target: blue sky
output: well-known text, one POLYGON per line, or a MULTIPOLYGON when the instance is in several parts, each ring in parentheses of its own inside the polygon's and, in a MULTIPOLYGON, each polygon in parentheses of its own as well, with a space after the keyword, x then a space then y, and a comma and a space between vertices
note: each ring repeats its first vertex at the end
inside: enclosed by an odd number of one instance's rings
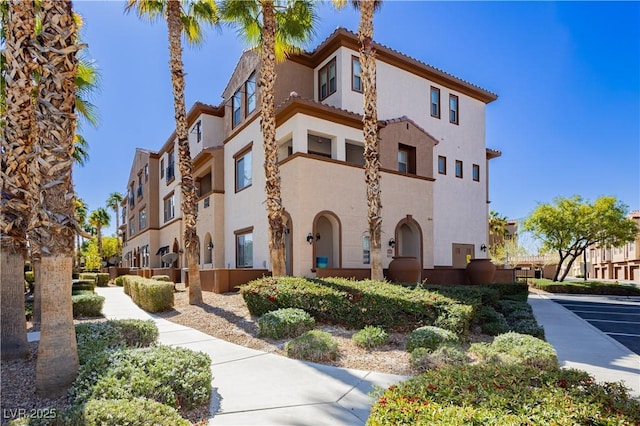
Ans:
MULTIPOLYGON (((490 208, 511 219, 525 218, 539 203, 552 201, 554 197, 580 195, 591 201, 602 195, 613 195, 633 209, 640 209, 640 2, 446 2, 386 1, 375 19, 375 40, 499 95, 498 100, 486 106, 486 146, 502 151, 502 156, 490 162, 490 208)), ((103 206, 111 191, 124 192, 136 146, 158 151, 174 129, 173 108, 168 61, 166 24, 142 22, 133 14, 125 15, 122 1, 74 1, 74 9, 84 17, 83 38, 102 75, 101 89, 93 99, 99 110, 100 126, 95 130, 84 124, 81 131, 90 144, 90 160, 84 168, 76 167, 74 173, 77 194, 87 202, 90 210, 103 206)), ((222 92, 245 46, 231 28, 208 29, 203 46, 184 49, 187 109, 196 101, 219 105, 222 92)), ((350 7, 337 12, 326 3, 320 6, 317 33, 306 47, 311 50, 340 25, 357 32, 358 16, 350 7)), ((115 216, 113 223, 107 234, 115 233, 115 216)))

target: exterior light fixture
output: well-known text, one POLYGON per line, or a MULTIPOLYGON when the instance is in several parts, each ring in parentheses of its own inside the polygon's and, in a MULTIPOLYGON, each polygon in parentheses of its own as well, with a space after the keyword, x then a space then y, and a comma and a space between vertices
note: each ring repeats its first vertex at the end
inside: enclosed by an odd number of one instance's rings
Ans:
POLYGON ((487 246, 484 244, 483 243, 480 247, 480 250, 484 252, 488 251, 487 250, 487 246))
POLYGON ((310 244, 312 244, 314 240, 314 238, 312 234, 313 233, 308 233, 307 238, 306 236, 306 241, 310 244))
POLYGON ((210 241, 207 246, 207 247, 208 250, 212 250, 214 247, 213 243, 211 242, 213 241, 210 241))
POLYGON ((396 242, 394 238, 391 238, 388 243, 389 247, 394 248, 396 244, 396 242))

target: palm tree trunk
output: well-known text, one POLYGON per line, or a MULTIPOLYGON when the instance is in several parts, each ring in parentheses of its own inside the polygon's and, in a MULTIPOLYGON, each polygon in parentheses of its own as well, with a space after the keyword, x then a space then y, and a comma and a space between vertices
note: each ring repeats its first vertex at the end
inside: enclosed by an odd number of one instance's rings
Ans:
POLYGON ((2 135, 2 153, 1 184, 2 202, 0 210, 0 246, 1 256, 0 269, 1 355, 2 359, 25 357, 28 353, 24 302, 24 264, 27 256, 26 229, 28 224, 31 199, 29 191, 30 180, 29 173, 34 138, 35 119, 32 88, 33 62, 33 53, 30 45, 35 33, 35 24, 34 5, 32 1, 17 0, 9 4, 5 48, 2 59, 6 61, 6 112, 5 123, 2 135))
POLYGON ((383 280, 381 238, 382 216, 380 181, 380 169, 377 118, 376 68, 375 55, 373 48, 373 25, 374 1, 361 1, 359 5, 360 9, 360 23, 358 37, 361 45, 360 52, 360 62, 362 70, 361 74, 363 86, 364 112, 363 119, 365 175, 368 209, 368 220, 371 249, 371 279, 376 280, 383 280))
POLYGON ((170 64, 174 101, 174 109, 178 147, 179 168, 181 175, 181 188, 182 200, 181 205, 186 257, 188 269, 189 283, 189 304, 202 304, 202 294, 199 271, 200 245, 196 227, 197 221, 196 205, 197 201, 196 189, 192 174, 192 165, 188 137, 184 89, 185 85, 182 58, 181 35, 182 24, 180 18, 181 14, 179 1, 168 1, 167 8, 167 18, 169 38, 170 64))
POLYGON ((275 17, 274 4, 272 0, 264 0, 262 4, 263 23, 262 34, 261 67, 259 82, 261 90, 261 124, 265 157, 264 165, 266 182, 265 187, 269 229, 269 247, 272 276, 286 276, 285 250, 285 240, 283 216, 283 209, 281 194, 281 181, 278 162, 276 132, 274 90, 276 77, 275 68, 276 59, 275 54, 276 21, 275 17))
POLYGON ((76 117, 74 113, 75 89, 74 78, 77 72, 77 60, 75 55, 80 46, 76 44, 75 28, 70 1, 42 0, 42 28, 36 44, 41 75, 38 93, 37 117, 39 125, 38 142, 39 151, 32 178, 37 181, 39 198, 34 202, 33 219, 30 224, 30 234, 35 241, 36 256, 40 256, 42 275, 46 277, 46 282, 41 283, 42 303, 42 322, 36 369, 36 390, 38 394, 50 396, 62 394, 76 377, 78 368, 78 356, 72 312, 71 283, 75 229, 74 208, 75 204, 72 181, 73 139, 76 117))

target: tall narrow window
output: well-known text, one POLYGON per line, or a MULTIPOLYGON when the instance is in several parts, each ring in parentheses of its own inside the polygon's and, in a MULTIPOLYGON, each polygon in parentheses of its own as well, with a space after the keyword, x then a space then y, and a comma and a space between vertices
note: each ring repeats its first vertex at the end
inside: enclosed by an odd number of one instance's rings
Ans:
POLYGON ((246 102, 246 115, 248 115, 254 111, 256 107, 256 75, 254 71, 248 79, 245 84, 246 102))
POLYGON ((236 127, 240 122, 242 118, 241 102, 241 98, 242 94, 239 88, 234 94, 232 100, 232 127, 236 127))
POLYGON ((473 164, 472 169, 472 176, 473 180, 479 182, 480 180, 480 166, 476 164, 473 164))
POLYGON ((202 124, 200 119, 196 124, 194 129, 196 133, 196 141, 197 143, 201 142, 202 138, 202 124))
POLYGON ((148 182, 149 175, 149 171, 148 162, 144 167, 145 183, 148 182))
POLYGON ((352 90, 358 92, 362 92, 362 85, 361 74, 362 70, 360 62, 358 57, 352 55, 352 90))
POLYGON ((454 95, 450 95, 449 102, 450 115, 449 117, 450 123, 457 124, 459 124, 459 107, 458 96, 454 95))
POLYGON ((160 166, 160 177, 161 179, 164 178, 165 174, 165 164, 164 159, 161 159, 160 166))
POLYGON ((363 250, 363 264, 370 264, 370 239, 369 235, 364 235, 366 236, 363 236, 362 244, 363 250))
POLYGON ((416 151, 415 147, 410 146, 402 144, 399 144, 398 153, 398 171, 404 173, 416 174, 416 151))
POLYGON ((334 58, 327 63, 324 67, 320 69, 318 73, 319 89, 319 100, 321 101, 336 92, 337 87, 336 80, 336 59, 334 58))
POLYGON ((436 118, 440 118, 440 90, 432 86, 430 92, 430 115, 436 118))
POLYGON ((174 152, 173 150, 168 153, 168 163, 166 173, 166 182, 168 183, 174 179, 175 175, 174 164, 175 166, 175 157, 174 152))
POLYGON ((135 223, 135 219, 134 217, 130 217, 129 222, 129 235, 131 236, 135 234, 135 228, 136 230, 135 223))
POLYGON ((252 157, 251 144, 249 146, 238 153, 235 157, 235 179, 236 177, 235 186, 236 192, 237 192, 251 185, 252 181, 252 157))
POLYGON ((248 229, 236 231, 236 268, 249 268, 253 267, 253 228, 246 228, 248 229))
POLYGON ((398 171, 401 172, 406 173, 408 169, 408 153, 406 150, 400 149, 398 152, 398 171))
POLYGON ((447 168, 446 157, 442 156, 439 156, 438 159, 438 173, 441 174, 446 175, 447 171, 447 168))
POLYGON ((463 176, 463 162, 460 160, 456 160, 455 165, 455 176, 459 178, 462 178, 463 176))
POLYGON ((174 196, 173 192, 170 196, 164 199, 164 222, 171 220, 175 217, 175 205, 174 196))
POLYGON ((139 226, 140 230, 145 229, 147 225, 146 221, 147 223, 146 209, 144 209, 139 212, 139 226))

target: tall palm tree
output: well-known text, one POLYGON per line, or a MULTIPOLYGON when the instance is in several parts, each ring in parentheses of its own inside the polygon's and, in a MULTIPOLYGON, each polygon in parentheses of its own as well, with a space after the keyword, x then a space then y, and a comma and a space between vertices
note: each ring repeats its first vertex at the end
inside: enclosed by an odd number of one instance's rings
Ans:
POLYGON ((46 275, 47 281, 41 285, 42 309, 41 331, 36 368, 36 390, 38 394, 55 395, 63 393, 76 377, 78 366, 77 346, 72 312, 71 283, 75 229, 73 187, 72 183, 73 145, 76 117, 74 110, 75 100, 75 88, 74 77, 77 72, 76 53, 81 47, 77 42, 70 1, 41 0, 41 30, 34 44, 36 50, 39 78, 36 112, 38 122, 37 157, 32 163, 32 177, 38 196, 34 201, 29 229, 30 237, 34 242, 32 249, 40 259, 42 275, 46 275))
POLYGON ((116 226, 117 248, 116 254, 119 258, 121 255, 121 250, 119 234, 119 230, 120 226, 119 221, 119 211, 120 205, 124 198, 122 194, 118 192, 112 192, 107 200, 107 207, 108 207, 114 210, 116 218, 116 226))
POLYGON ((33 63, 33 53, 30 46, 35 26, 34 2, 17 0, 3 5, 3 40, 5 44, 2 61, 7 72, 2 74, 3 80, 2 89, 4 94, 2 108, 3 123, 1 167, 0 232, 0 259, 1 327, 1 359, 19 358, 27 356, 29 352, 24 311, 24 266, 27 255, 26 229, 30 218, 29 170, 33 148, 35 114, 32 89, 33 63))
POLYGON ((183 0, 179 1, 163 0, 128 0, 125 11, 135 10, 138 16, 153 21, 165 17, 168 27, 170 66, 174 103, 174 110, 178 148, 179 168, 181 176, 181 190, 182 200, 181 205, 185 250, 188 268, 189 284, 189 304, 202 304, 202 294, 199 269, 199 260, 200 244, 196 229, 197 219, 197 192, 192 173, 192 165, 188 137, 184 89, 185 85, 182 55, 181 34, 185 35, 187 41, 192 44, 198 44, 204 39, 200 23, 217 24, 218 20, 217 7, 214 0, 183 0))
POLYGON ((89 223, 96 228, 97 240, 97 246, 101 261, 103 257, 102 242, 102 228, 110 226, 110 216, 105 207, 100 207, 90 213, 89 218, 89 223))
MULTIPOLYGON (((351 4, 360 11, 360 20, 358 32, 358 37, 360 44, 360 52, 359 59, 361 67, 361 76, 363 92, 363 122, 365 173, 366 192, 368 207, 368 221, 371 249, 371 279, 376 280, 383 280, 381 233, 382 223, 382 209, 380 183, 380 170, 377 113, 376 66, 375 52, 373 45, 373 20, 374 12, 380 8, 382 1, 378 0, 352 0, 351 4)), ((343 7, 348 0, 334 0, 334 4, 338 7, 343 7)))
POLYGON ((261 127, 265 157, 264 166, 266 182, 265 186, 267 213, 269 228, 269 250, 273 276, 286 276, 284 210, 281 194, 281 182, 277 150, 274 90, 276 79, 275 60, 284 60, 287 54, 295 52, 312 35, 316 21, 315 6, 312 1, 284 1, 264 0, 247 1, 241 0, 224 0, 221 6, 221 13, 224 19, 239 27, 239 32, 253 47, 257 47, 260 53, 260 71, 259 78, 261 114, 261 127))

